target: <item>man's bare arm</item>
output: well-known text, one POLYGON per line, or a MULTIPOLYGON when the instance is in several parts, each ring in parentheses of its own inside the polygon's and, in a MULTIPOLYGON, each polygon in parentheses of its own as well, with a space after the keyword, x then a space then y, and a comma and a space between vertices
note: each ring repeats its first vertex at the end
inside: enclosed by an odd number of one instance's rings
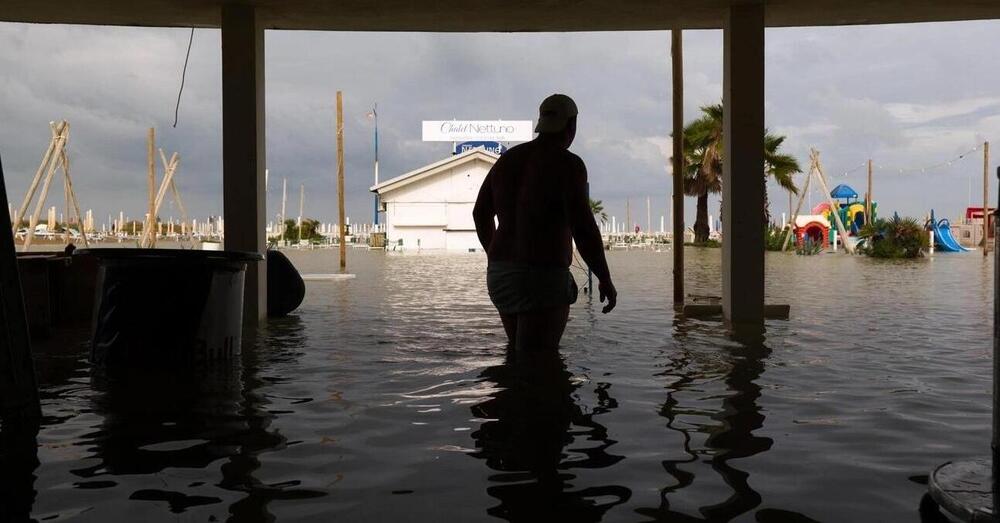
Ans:
POLYGON ((473 211, 473 218, 475 223, 477 235, 484 250, 488 250, 496 230, 495 213, 491 183, 492 171, 486 177, 480 189, 473 211))
POLYGON ((611 279, 604 252, 603 243, 599 230, 591 210, 587 193, 587 177, 586 168, 581 160, 571 178, 570 199, 569 205, 573 230, 573 235, 577 248, 584 260, 601 282, 610 282, 611 279))

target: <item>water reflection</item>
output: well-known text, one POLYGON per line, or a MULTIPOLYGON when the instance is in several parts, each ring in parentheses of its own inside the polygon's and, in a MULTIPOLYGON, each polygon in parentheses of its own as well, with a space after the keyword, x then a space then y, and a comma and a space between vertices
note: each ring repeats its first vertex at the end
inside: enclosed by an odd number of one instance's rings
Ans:
POLYGON ((163 488, 143 488, 132 491, 128 499, 162 503, 170 512, 179 513, 195 507, 224 503, 216 489, 238 493, 240 498, 228 507, 229 521, 274 521, 267 505, 273 500, 298 499, 323 496, 324 492, 296 488, 298 480, 266 485, 254 475, 261 467, 260 454, 284 450, 287 440, 280 432, 269 428, 275 415, 267 411, 269 400, 257 390, 267 384, 257 375, 261 350, 277 351, 274 357, 281 358, 281 349, 267 344, 274 335, 288 342, 291 330, 298 330, 291 319, 292 325, 277 324, 257 338, 265 343, 258 347, 244 347, 244 360, 218 364, 208 368, 108 375, 95 370, 91 379, 94 392, 93 411, 104 418, 99 429, 88 436, 96 463, 71 472, 81 478, 77 488, 97 488, 116 485, 112 478, 127 475, 156 475, 166 470, 179 468, 211 470, 218 466, 222 478, 213 484, 200 481, 190 483, 164 480, 163 488))
MULTIPOLYGON (((764 370, 764 363, 771 351, 756 338, 749 344, 732 344, 720 347, 704 323, 679 317, 674 320, 675 345, 665 356, 664 369, 655 376, 667 380, 667 395, 658 413, 667 420, 666 427, 680 436, 683 451, 680 457, 663 461, 662 465, 671 478, 670 485, 661 489, 659 507, 637 509, 639 513, 660 521, 728 521, 752 511, 761 504, 761 496, 748 484, 749 474, 735 467, 733 461, 768 451, 773 443, 773 439, 755 435, 754 431, 762 427, 765 418, 757 402, 762 390, 756 382, 764 370), (724 500, 698 506, 698 517, 671 508, 671 500, 684 499, 685 490, 694 484, 703 459, 722 479, 731 492, 724 500), (706 408, 702 405, 707 399, 712 401, 722 396, 719 408, 706 408), (721 382, 723 391, 705 390, 721 382)), ((793 513, 769 509, 757 512, 757 520, 770 520, 776 513, 790 517, 802 517, 793 513)))
POLYGON ((608 467, 625 458, 608 451, 617 442, 609 438, 607 429, 593 418, 615 408, 618 402, 609 394, 609 384, 598 384, 596 391, 598 404, 591 412, 586 412, 573 399, 580 383, 574 382, 560 355, 554 352, 524 353, 508 350, 505 363, 487 368, 480 376, 496 383, 499 390, 492 398, 472 407, 474 416, 486 420, 472 436, 478 451, 470 455, 485 460, 488 467, 499 472, 490 477, 489 495, 499 500, 501 504, 487 509, 487 514, 512 521, 558 520, 597 521, 611 508, 629 500, 632 491, 621 484, 574 488, 575 469, 594 469, 608 467))

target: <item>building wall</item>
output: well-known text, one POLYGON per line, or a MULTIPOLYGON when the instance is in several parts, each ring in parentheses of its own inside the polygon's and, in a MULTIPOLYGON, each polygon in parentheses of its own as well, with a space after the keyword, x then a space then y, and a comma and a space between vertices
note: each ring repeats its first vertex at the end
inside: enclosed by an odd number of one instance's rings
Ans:
POLYGON ((387 239, 391 244, 402 240, 404 249, 413 250, 418 248, 430 250, 441 249, 464 251, 471 249, 482 249, 476 236, 472 212, 478 192, 492 164, 477 159, 382 194, 381 198, 384 203, 387 239))

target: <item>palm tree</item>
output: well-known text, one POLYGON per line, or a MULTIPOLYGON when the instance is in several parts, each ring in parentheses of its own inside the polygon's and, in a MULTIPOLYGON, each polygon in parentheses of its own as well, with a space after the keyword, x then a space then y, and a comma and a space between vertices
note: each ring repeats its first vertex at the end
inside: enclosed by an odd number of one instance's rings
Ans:
MULTIPOLYGON (((722 187, 723 157, 723 108, 720 103, 701 107, 703 115, 689 124, 685 129, 684 150, 686 165, 684 176, 684 190, 687 195, 697 197, 696 218, 694 225, 695 242, 705 242, 709 235, 708 212, 708 194, 721 192, 722 187)), ((793 156, 778 152, 786 137, 770 133, 765 130, 765 149, 764 153, 765 169, 763 180, 765 185, 769 176, 774 178, 780 186, 796 194, 797 190, 792 175, 802 171, 797 161, 793 156)), ((769 205, 765 188, 765 203, 764 224, 770 222, 769 205)))
POLYGON ((603 224, 607 222, 607 215, 605 211, 601 200, 596 200, 588 198, 591 210, 591 212, 595 217, 599 218, 601 223, 603 224))

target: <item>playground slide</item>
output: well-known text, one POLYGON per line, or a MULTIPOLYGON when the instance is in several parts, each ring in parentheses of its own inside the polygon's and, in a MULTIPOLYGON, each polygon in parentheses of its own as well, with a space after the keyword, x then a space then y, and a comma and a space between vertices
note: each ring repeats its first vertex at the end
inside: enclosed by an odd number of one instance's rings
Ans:
POLYGON ((964 252, 970 250, 961 246, 951 233, 950 224, 947 219, 942 219, 936 223, 932 224, 935 242, 935 247, 939 250, 947 252, 964 252))

